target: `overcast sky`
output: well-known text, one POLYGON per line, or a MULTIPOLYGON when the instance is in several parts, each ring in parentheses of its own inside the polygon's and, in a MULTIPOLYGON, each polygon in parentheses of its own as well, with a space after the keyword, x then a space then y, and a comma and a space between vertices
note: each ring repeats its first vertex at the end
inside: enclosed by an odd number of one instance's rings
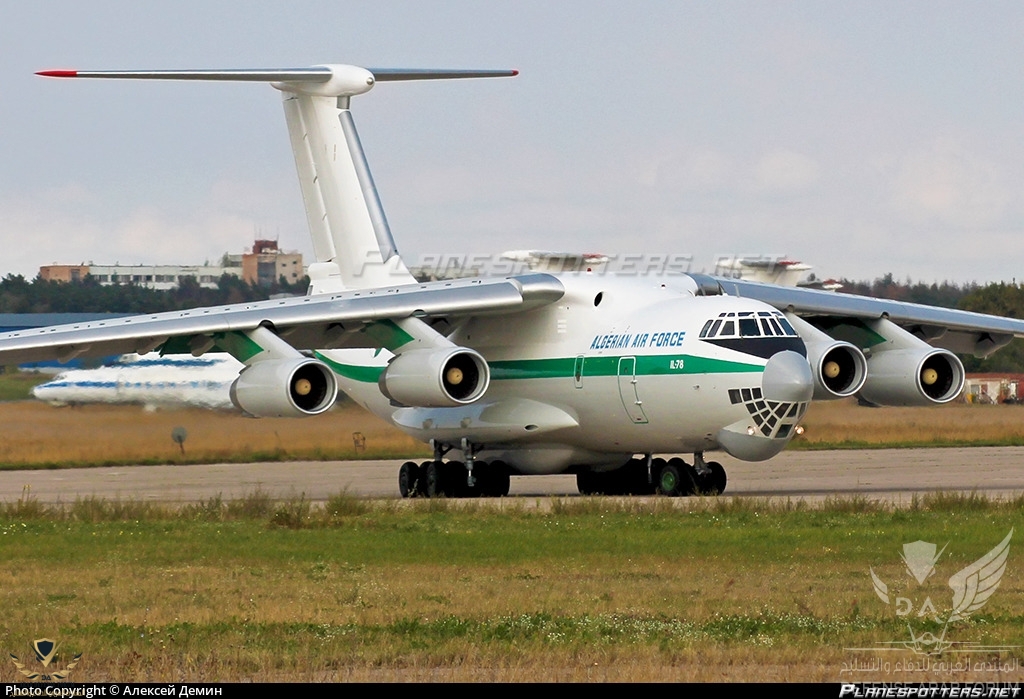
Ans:
POLYGON ((386 2, 229 2, 37 2, 0 6, 0 273, 35 275, 40 264, 63 263, 198 263, 246 248, 258 234, 312 255, 278 92, 261 84, 144 83, 52 80, 32 75, 44 68, 127 69, 296 67, 332 61, 374 67, 519 68, 521 76, 507 80, 382 85, 353 102, 354 115, 395 237, 406 259, 432 253, 489 252, 528 248, 614 253, 687 253, 700 268, 722 254, 783 254, 813 264, 820 275, 871 279, 887 272, 917 280, 991 281, 1024 278, 1024 4, 1017 2, 595 2, 386 2))

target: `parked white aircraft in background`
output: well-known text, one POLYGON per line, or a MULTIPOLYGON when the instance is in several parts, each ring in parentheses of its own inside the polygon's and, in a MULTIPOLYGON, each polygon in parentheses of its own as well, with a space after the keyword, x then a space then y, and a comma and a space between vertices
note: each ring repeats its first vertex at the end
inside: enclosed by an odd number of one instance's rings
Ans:
POLYGON ((715 267, 714 274, 719 276, 786 286, 805 286, 812 268, 809 264, 794 260, 773 258, 748 258, 736 256, 717 260, 715 267))
POLYGON ((317 261, 310 266, 311 292, 308 297, 160 314, 0 334, 0 365, 39 359, 159 351, 161 355, 226 350, 245 365, 231 389, 233 403, 254 416, 315 415, 330 409, 340 388, 366 408, 434 447, 433 461, 402 464, 398 478, 403 495, 507 494, 510 474, 576 472, 581 492, 723 492, 727 482, 722 466, 704 459, 705 452, 721 449, 742 460, 766 460, 781 451, 794 436, 810 401, 853 396, 881 405, 935 404, 953 400, 962 390, 965 370, 953 351, 985 356, 1024 333, 1024 321, 902 303, 694 274, 618 276, 584 272, 561 275, 534 273, 498 278, 415 283, 397 252, 352 120, 349 101, 383 81, 515 75, 514 71, 444 71, 368 70, 343 64, 281 70, 117 72, 46 71, 56 77, 268 81, 281 92, 317 261), (689 453, 693 462, 653 460, 652 453, 689 453))
POLYGON ((197 407, 221 410, 235 410, 230 398, 230 387, 244 366, 230 355, 223 353, 209 353, 200 357, 124 355, 112 364, 90 369, 75 369, 59 374, 49 381, 34 388, 32 392, 35 398, 56 405, 76 405, 94 403, 129 404, 141 405, 149 409, 171 407, 197 407))

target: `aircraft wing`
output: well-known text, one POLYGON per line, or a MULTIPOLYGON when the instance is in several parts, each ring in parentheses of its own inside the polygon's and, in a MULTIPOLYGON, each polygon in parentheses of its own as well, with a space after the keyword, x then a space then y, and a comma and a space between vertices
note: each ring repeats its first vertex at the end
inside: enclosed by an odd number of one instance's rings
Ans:
POLYGON ((724 278, 716 278, 726 294, 759 300, 785 312, 791 312, 831 331, 844 324, 849 328, 861 322, 884 318, 912 333, 934 346, 959 353, 985 356, 1006 345, 1015 337, 1024 337, 1024 320, 884 299, 795 287, 788 287, 724 278))
POLYGON ((250 331, 262 326, 270 326, 295 349, 325 349, 341 347, 379 347, 372 337, 362 331, 375 322, 413 317, 431 319, 518 312, 554 302, 565 292, 559 279, 546 274, 527 274, 507 278, 458 280, 345 291, 278 300, 184 310, 33 329, 0 334, 0 366, 39 360, 102 356, 159 350, 163 353, 191 352, 198 354, 215 349, 218 337, 228 333, 250 331))

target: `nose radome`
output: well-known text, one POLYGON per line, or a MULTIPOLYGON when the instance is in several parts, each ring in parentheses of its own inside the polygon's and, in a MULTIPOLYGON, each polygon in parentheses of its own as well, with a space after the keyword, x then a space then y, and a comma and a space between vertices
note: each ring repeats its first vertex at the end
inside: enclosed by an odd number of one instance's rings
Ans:
POLYGON ((766 364, 762 379, 762 390, 765 400, 796 403, 809 401, 813 393, 814 385, 810 365, 805 357, 790 349, 773 355, 766 364))

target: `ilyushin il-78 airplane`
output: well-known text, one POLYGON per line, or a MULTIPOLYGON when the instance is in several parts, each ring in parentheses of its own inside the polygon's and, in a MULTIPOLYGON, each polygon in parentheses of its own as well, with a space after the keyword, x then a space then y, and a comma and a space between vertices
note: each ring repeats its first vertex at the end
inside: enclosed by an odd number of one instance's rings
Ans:
POLYGON ((957 398, 964 384, 964 368, 954 352, 986 356, 1024 333, 1024 321, 891 301, 685 273, 627 277, 583 271, 560 275, 541 273, 416 283, 398 253, 354 125, 350 102, 380 82, 511 76, 517 71, 371 70, 349 65, 323 65, 297 69, 198 71, 42 71, 49 77, 246 81, 266 81, 280 91, 317 261, 309 266, 310 290, 306 297, 163 313, 0 334, 0 364, 129 353, 193 354, 224 350, 245 364, 230 389, 234 404, 251 416, 312 416, 329 410, 342 390, 360 405, 434 448, 431 461, 402 463, 397 476, 402 496, 500 496, 508 493, 510 475, 575 473, 581 493, 724 493, 727 480, 723 467, 705 456, 719 450, 746 461, 770 460, 795 437, 810 402, 856 396, 875 405, 937 405, 957 398), (693 455, 663 460, 653 454, 693 455))

